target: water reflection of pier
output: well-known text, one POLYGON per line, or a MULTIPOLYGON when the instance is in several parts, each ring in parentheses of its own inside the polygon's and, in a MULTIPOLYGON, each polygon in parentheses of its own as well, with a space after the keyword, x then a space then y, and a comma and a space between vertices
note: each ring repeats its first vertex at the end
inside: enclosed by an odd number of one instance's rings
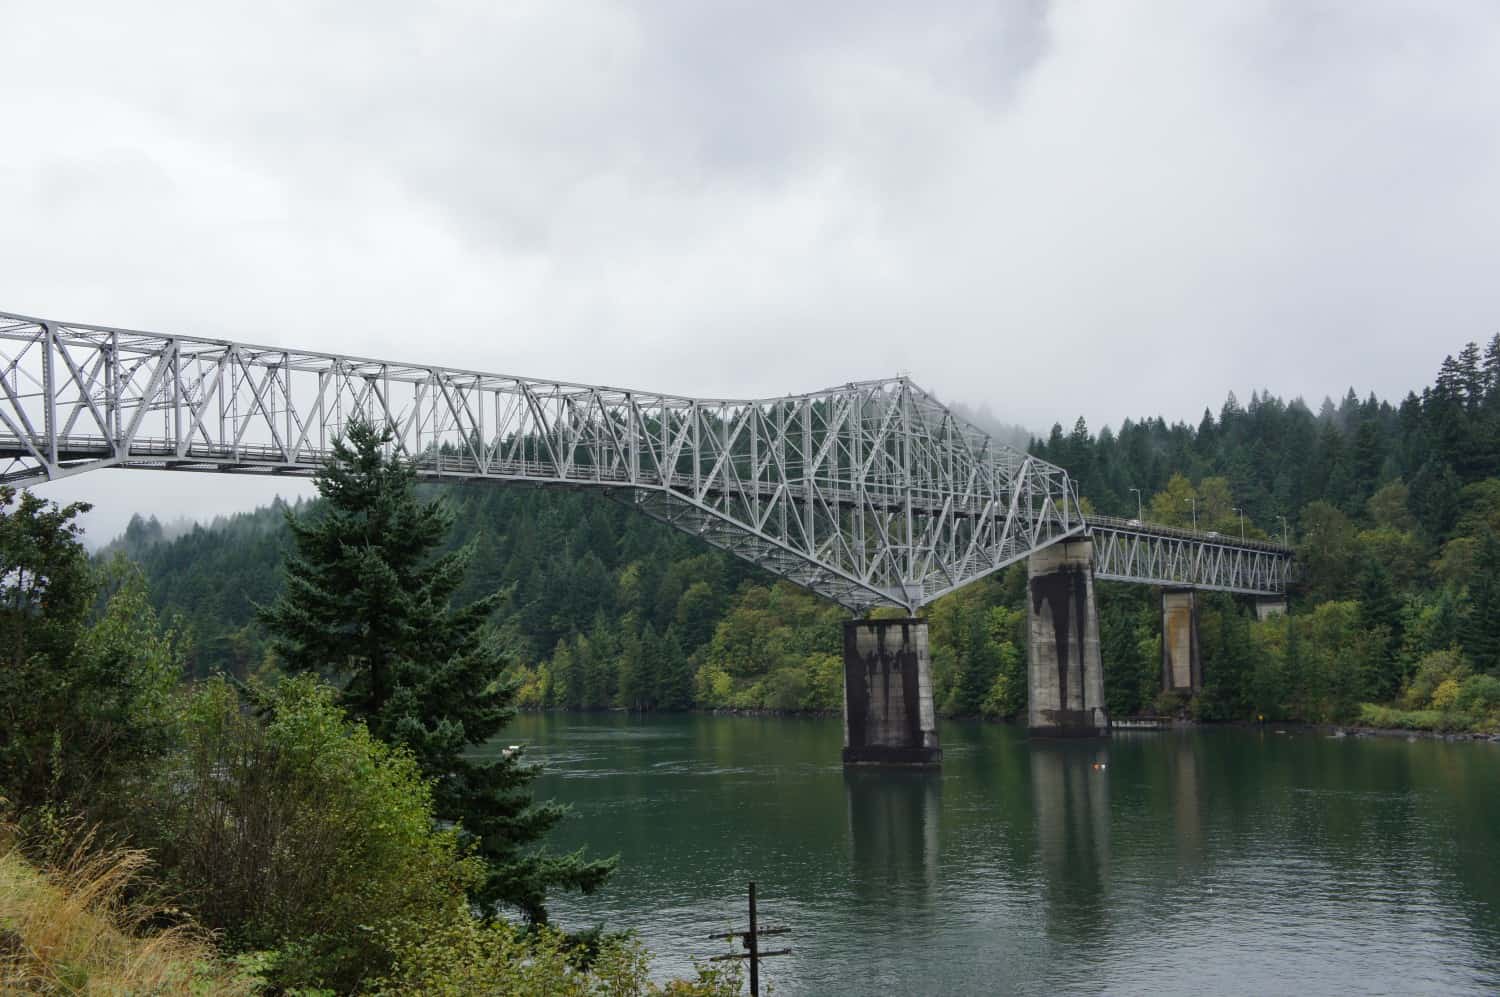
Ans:
POLYGON ((1153 733, 1113 738, 1111 742, 1031 742, 1028 747, 1038 858, 1043 878, 1043 896, 1055 929, 1095 930, 1101 926, 1094 919, 1109 903, 1112 875, 1124 883, 1156 882, 1165 888, 1204 863, 1205 837, 1202 814, 1200 748, 1197 738, 1153 733))
POLYGON ((1044 875, 1044 896, 1053 929, 1091 931, 1100 926, 1107 894, 1110 862, 1110 826, 1109 753, 1100 742, 1034 742, 1030 746, 1031 787, 1036 818, 1039 855, 1044 875))
POLYGON ((938 838, 942 777, 933 771, 867 770, 848 768, 844 774, 847 801, 851 867, 856 890, 863 900, 896 906, 910 912, 929 908, 938 877, 938 838))

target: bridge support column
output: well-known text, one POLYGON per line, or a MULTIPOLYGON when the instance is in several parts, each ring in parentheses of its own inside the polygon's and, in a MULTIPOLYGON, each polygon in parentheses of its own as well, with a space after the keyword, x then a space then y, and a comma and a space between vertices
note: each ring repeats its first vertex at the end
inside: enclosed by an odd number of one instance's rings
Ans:
POLYGON ((1256 598, 1255 602, 1256 618, 1263 621, 1274 616, 1286 615, 1288 608, 1287 601, 1284 596, 1256 598))
POLYGON ((1029 671, 1028 724, 1031 735, 1052 736, 1100 736, 1108 734, 1110 724, 1104 698, 1097 609, 1092 568, 1093 546, 1089 539, 1059 542, 1029 556, 1029 671))
POLYGON ((1194 589, 1165 589, 1162 593, 1162 662, 1164 691, 1195 693, 1202 688, 1201 661, 1198 634, 1198 615, 1194 589))
POLYGON ((941 759, 933 704, 926 619, 851 620, 844 624, 845 732, 843 760, 846 765, 937 765, 941 759))

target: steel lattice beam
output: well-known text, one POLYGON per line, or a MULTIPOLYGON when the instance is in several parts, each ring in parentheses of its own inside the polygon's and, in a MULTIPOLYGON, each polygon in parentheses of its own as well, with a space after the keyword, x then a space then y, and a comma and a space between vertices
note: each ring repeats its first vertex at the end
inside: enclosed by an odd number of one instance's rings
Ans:
POLYGON ((880 603, 915 609, 1085 527, 1066 471, 992 442, 905 378, 849 384, 810 394, 755 400, 711 400, 50 321, 0 313, 0 459, 10 458, 0 481, 24 485, 106 467, 312 475, 350 419, 361 418, 391 428, 395 449, 426 481, 476 480, 594 488, 858 611, 880 603))
POLYGON ((1175 587, 1188 587, 1258 595, 1285 594, 1293 559, 1287 547, 1256 541, 1231 539, 1214 534, 1202 534, 1139 522, 1094 516, 1089 519, 1095 574, 1097 578, 1175 587))

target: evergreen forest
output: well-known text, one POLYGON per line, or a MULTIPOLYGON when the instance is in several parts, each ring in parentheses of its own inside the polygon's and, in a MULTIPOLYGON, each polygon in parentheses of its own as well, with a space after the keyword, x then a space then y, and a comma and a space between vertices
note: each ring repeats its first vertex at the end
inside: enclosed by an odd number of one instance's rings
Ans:
MULTIPOLYGON (((1499 335, 1484 348, 1472 343, 1442 361, 1433 383, 1395 402, 1349 392, 1316 408, 1258 391, 1244 405, 1233 395, 1194 424, 1147 417, 1093 433, 1082 419, 1032 442, 1031 452, 1070 470, 1088 507, 1101 513, 1292 543, 1300 564, 1290 617, 1258 622, 1246 602, 1220 593, 1199 599, 1204 689, 1190 700, 1161 693, 1158 593, 1144 586, 1100 583, 1099 600, 1107 696, 1114 715, 1185 713, 1209 721, 1265 719, 1460 730, 1493 728, 1500 705, 1500 347, 1499 335)), ((422 487, 443 499, 456 525, 443 543, 470 549, 470 568, 454 599, 487 601, 522 708, 835 711, 841 707, 840 608, 596 495, 474 485, 422 487)), ((142 567, 155 609, 183 629, 191 674, 245 677, 276 671, 279 663, 255 610, 276 600, 291 539, 287 515, 319 517, 317 501, 227 517, 170 538, 149 513, 138 516, 104 554, 122 551, 142 567)), ((1011 718, 1025 710, 1024 564, 951 595, 930 607, 936 696, 944 715, 1011 718)))

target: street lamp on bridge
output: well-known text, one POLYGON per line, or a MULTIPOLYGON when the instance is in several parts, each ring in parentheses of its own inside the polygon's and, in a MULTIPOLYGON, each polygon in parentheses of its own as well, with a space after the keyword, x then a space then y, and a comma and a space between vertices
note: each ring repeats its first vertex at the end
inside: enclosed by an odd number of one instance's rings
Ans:
POLYGON ((1198 528, 1197 522, 1196 507, 1196 496, 1186 499, 1185 502, 1191 503, 1193 512, 1193 529, 1196 533, 1198 528))
POLYGON ((1233 511, 1239 514, 1241 530, 1241 538, 1243 542, 1246 538, 1245 521, 1244 510, 1241 508, 1235 508, 1233 511))
POLYGON ((1130 490, 1136 494, 1138 506, 1138 521, 1143 521, 1143 510, 1141 488, 1131 488, 1130 490))

